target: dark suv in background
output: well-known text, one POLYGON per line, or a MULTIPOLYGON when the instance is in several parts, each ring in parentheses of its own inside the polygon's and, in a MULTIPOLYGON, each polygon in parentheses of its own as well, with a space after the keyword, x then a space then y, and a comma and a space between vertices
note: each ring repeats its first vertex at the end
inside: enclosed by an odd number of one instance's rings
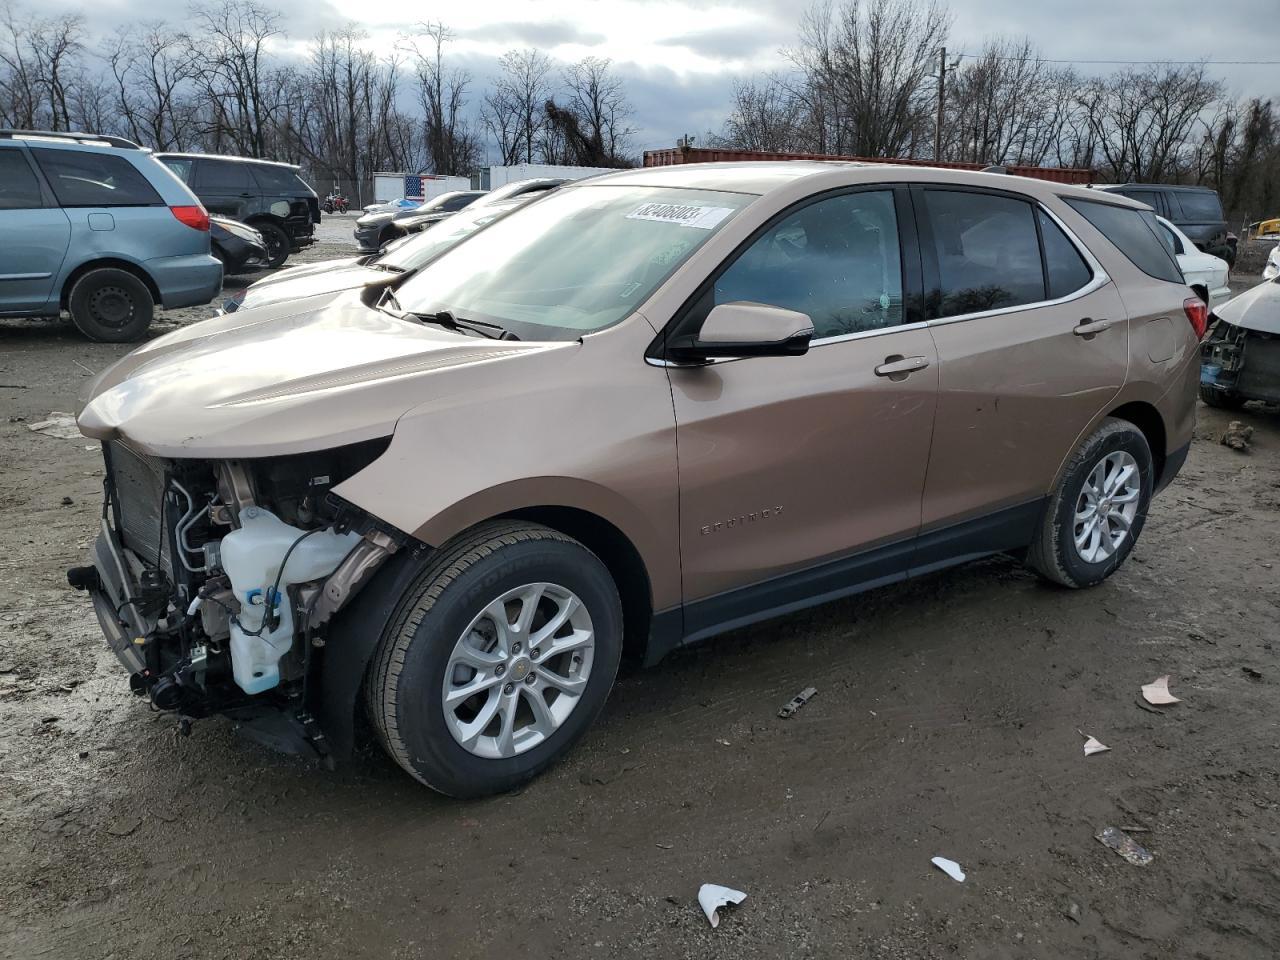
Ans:
POLYGON ((314 242, 314 228, 321 216, 318 195, 299 175, 297 166, 258 159, 185 153, 162 153, 155 155, 193 190, 210 213, 224 215, 251 225, 261 234, 268 253, 267 266, 277 268, 284 264, 290 252, 314 242))
POLYGON ((1161 216, 1173 223, 1203 251, 1222 258, 1234 266, 1236 254, 1236 238, 1229 235, 1226 221, 1218 194, 1209 187, 1156 184, 1127 183, 1111 185, 1095 185, 1095 189, 1116 193, 1150 206, 1161 216))

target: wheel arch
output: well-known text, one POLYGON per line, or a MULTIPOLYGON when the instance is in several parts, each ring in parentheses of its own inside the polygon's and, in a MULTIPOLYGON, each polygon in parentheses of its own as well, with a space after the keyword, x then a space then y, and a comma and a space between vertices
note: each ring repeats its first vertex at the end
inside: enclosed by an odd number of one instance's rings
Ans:
POLYGON ((158 286, 146 270, 139 265, 124 259, 107 257, 91 260, 79 265, 69 273, 60 290, 60 306, 65 309, 68 304, 71 291, 78 280, 92 270, 108 268, 119 269, 132 275, 144 283, 151 295, 154 304, 158 306, 162 302, 158 286))
POLYGON ((1142 432, 1150 448, 1155 469, 1155 486, 1159 487, 1164 471, 1168 452, 1167 445, 1167 430, 1162 416, 1155 406, 1145 401, 1135 400, 1123 404, 1109 411, 1106 416, 1130 422, 1142 432))

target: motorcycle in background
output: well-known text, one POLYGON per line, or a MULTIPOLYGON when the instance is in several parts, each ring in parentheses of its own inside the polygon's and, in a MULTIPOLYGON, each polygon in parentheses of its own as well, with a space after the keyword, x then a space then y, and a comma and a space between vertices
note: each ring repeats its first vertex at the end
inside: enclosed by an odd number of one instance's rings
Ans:
POLYGON ((329 214, 340 213, 344 214, 348 212, 349 206, 348 200, 340 194, 335 191, 329 194, 323 201, 322 206, 324 212, 329 214))

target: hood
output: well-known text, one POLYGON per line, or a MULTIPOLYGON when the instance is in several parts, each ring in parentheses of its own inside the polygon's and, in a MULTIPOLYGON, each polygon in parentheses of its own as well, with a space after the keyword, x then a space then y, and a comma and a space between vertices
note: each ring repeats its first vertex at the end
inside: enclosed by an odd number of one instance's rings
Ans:
POLYGON ((77 421, 83 434, 99 440, 122 439, 141 452, 162 457, 223 458, 273 456, 320 450, 391 435, 400 416, 410 408, 465 391, 467 366, 496 362, 519 362, 521 358, 549 351, 577 349, 578 342, 532 343, 491 340, 398 319, 367 306, 354 291, 242 311, 187 326, 148 343, 111 366, 93 383, 77 421))
POLYGON ((351 257, 310 263, 286 268, 275 272, 250 284, 248 289, 253 290, 295 280, 302 277, 325 273, 331 271, 358 266, 368 257, 351 257))
POLYGON ((333 268, 322 272, 310 272, 294 277, 282 277, 269 284, 254 284, 247 289, 239 304, 240 311, 261 307, 289 300, 295 300, 348 290, 375 284, 384 284, 400 278, 400 273, 356 264, 348 267, 333 268))
POLYGON ((1280 281, 1268 281, 1257 285, 1218 308, 1216 312, 1220 318, 1238 327, 1271 334, 1280 335, 1280 281))

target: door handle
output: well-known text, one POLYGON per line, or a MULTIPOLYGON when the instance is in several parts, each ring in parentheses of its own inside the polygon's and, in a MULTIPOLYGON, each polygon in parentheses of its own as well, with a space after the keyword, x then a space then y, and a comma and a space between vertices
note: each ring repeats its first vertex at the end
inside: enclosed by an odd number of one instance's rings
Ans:
POLYGON ((242 198, 253 198, 253 193, 243 192, 238 195, 242 198))
POLYGON ((904 357, 900 355, 891 355, 885 359, 884 363, 875 367, 874 372, 877 376, 900 380, 912 373, 927 368, 930 364, 928 358, 922 356, 904 357))
POLYGON ((1074 335, 1089 339, 1113 326, 1117 321, 1110 319, 1103 319, 1093 320, 1087 317, 1082 319, 1078 325, 1072 331, 1074 335))

